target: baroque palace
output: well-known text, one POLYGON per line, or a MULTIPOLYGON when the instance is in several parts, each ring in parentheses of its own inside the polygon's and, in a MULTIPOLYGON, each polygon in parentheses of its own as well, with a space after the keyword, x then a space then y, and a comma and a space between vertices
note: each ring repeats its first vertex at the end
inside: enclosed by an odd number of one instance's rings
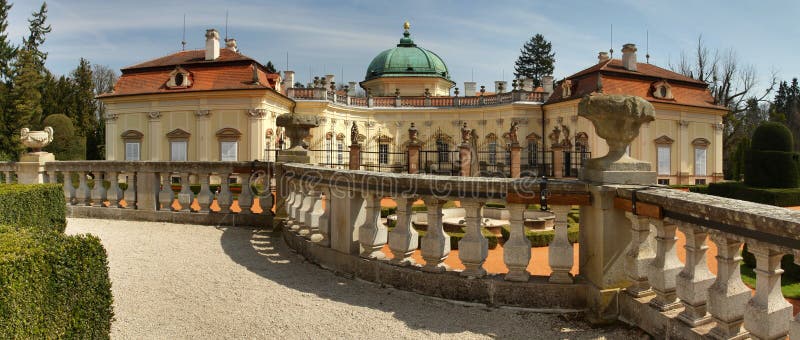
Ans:
POLYGON ((654 164, 660 184, 695 184, 722 180, 722 118, 727 109, 715 105, 705 83, 650 64, 637 62, 636 45, 624 44, 621 59, 613 59, 601 51, 593 65, 556 83, 551 76, 542 78, 542 87, 533 88, 533 80, 496 81, 492 92, 473 82, 465 82, 460 90, 453 81, 442 57, 417 45, 411 37, 408 23, 397 46, 379 53, 366 68, 364 81, 338 85, 333 75, 320 76, 306 86, 295 87, 294 71, 271 74, 264 65, 240 53, 233 38, 221 43, 217 30, 206 31, 206 49, 182 51, 125 68, 113 91, 99 96, 107 107, 106 142, 107 160, 198 161, 222 161, 273 160, 275 150, 289 145, 281 129, 274 124, 278 115, 292 112, 319 116, 321 122, 308 139, 313 163, 336 167, 348 167, 349 147, 354 141, 362 145, 360 161, 364 169, 403 172, 408 169, 407 147, 412 136, 421 149, 416 165, 421 173, 458 174, 460 145, 472 145, 475 176, 509 176, 510 146, 520 146, 522 176, 574 177, 585 159, 606 154, 608 147, 596 134, 589 120, 577 116, 579 99, 593 93, 637 95, 651 102, 656 110, 656 120, 643 125, 639 136, 628 148, 631 156, 654 164), (357 95, 356 86, 360 86, 366 95, 357 95))

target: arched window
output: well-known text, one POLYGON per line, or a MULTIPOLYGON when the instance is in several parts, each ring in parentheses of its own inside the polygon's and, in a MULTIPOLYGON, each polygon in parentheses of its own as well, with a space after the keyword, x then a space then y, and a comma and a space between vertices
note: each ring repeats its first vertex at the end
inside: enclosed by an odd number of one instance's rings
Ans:
POLYGON ((166 136, 169 141, 170 147, 170 161, 188 161, 188 141, 191 134, 184 130, 180 129, 176 129, 166 134, 166 136))
POLYGON ((238 151, 239 153, 238 144, 239 140, 241 136, 241 132, 233 128, 224 128, 219 130, 216 134, 219 141, 220 161, 238 161, 238 151))
POLYGON ((133 161, 137 161, 141 160, 141 145, 143 137, 143 133, 135 130, 127 130, 120 135, 123 140, 125 151, 125 160, 133 161))

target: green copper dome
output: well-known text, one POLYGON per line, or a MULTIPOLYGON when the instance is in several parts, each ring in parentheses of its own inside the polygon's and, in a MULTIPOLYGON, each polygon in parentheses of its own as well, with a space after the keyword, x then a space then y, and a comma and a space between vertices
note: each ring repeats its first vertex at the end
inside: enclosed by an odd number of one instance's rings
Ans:
POLYGON ((444 61, 435 53, 417 46, 411 38, 408 30, 409 26, 406 23, 404 35, 397 47, 383 51, 374 58, 367 69, 365 80, 369 80, 380 77, 397 77, 408 76, 439 77, 450 80, 450 75, 444 61))

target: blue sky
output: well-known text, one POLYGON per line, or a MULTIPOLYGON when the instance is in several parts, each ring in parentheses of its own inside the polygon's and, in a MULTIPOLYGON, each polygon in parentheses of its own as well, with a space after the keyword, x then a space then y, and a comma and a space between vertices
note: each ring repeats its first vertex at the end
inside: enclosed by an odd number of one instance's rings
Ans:
MULTIPOLYGON (((170 1, 58 0, 49 2, 49 22, 53 28, 43 48, 50 53, 46 65, 57 74, 67 73, 76 66, 80 57, 116 69, 179 50, 185 12, 187 49, 203 49, 205 28, 218 28, 224 35, 225 11, 229 12, 228 35, 237 39, 242 52, 264 63, 271 59, 280 70, 286 69, 286 52, 289 56, 289 68, 297 72, 297 80, 307 82, 310 75, 336 74, 338 82, 363 80, 366 66, 380 51, 394 46, 402 33, 402 23, 408 19, 416 43, 439 54, 445 61, 458 88, 471 79, 492 89, 494 80, 513 79, 513 64, 523 43, 535 33, 541 33, 552 42, 556 57, 555 78, 567 76, 596 62, 597 52, 610 48, 610 24, 614 26, 613 47, 618 58, 622 44, 630 42, 639 45, 639 59, 644 60, 647 30, 651 63, 664 67, 678 59, 682 50, 690 54, 700 33, 709 47, 722 49, 733 48, 741 61, 756 68, 761 86, 766 86, 773 70, 782 80, 800 76, 800 26, 793 24, 800 15, 800 1, 640 1, 630 0, 568 1, 379 1, 357 0, 315 1, 241 1, 225 0, 170 1)), ((19 42, 27 32, 27 18, 40 4, 38 0, 15 1, 9 20, 9 34, 13 42, 19 42)))

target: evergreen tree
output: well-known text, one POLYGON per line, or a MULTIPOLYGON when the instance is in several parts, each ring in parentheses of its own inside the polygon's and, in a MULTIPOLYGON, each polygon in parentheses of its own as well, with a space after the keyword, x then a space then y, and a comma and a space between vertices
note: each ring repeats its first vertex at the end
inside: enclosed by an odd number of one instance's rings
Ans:
POLYGON ((18 52, 14 66, 15 70, 12 89, 10 93, 11 105, 5 108, 5 119, 4 144, 7 152, 11 154, 12 158, 16 159, 21 148, 18 141, 19 131, 22 127, 36 129, 40 128, 42 117, 42 107, 41 103, 42 97, 40 90, 44 82, 38 66, 34 53, 28 49, 23 49, 18 52))
POLYGON ((552 44, 548 41, 540 34, 537 34, 524 44, 520 55, 515 63, 515 76, 519 78, 523 77, 533 79, 535 87, 541 86, 541 81, 543 76, 552 75, 554 69, 555 55, 552 51, 552 44))
POLYGON ((50 25, 46 25, 47 13, 47 5, 45 1, 41 6, 38 12, 34 12, 31 19, 29 19, 29 37, 23 41, 23 48, 33 52, 37 62, 37 64, 40 69, 44 67, 44 64, 48 54, 40 50, 41 45, 45 42, 45 35, 51 31, 50 25))
POLYGON ((10 81, 12 74, 11 64, 17 51, 16 47, 12 46, 8 39, 7 30, 8 23, 7 18, 12 5, 5 0, 0 0, 0 80, 6 83, 10 81))
POLYGON ((265 66, 267 73, 271 73, 272 74, 277 73, 277 71, 275 67, 271 61, 268 61, 267 65, 265 66))
POLYGON ((93 79, 91 65, 86 59, 81 58, 78 67, 72 72, 71 76, 74 87, 75 110, 73 119, 77 133, 87 137, 92 133, 97 123, 96 112, 97 108, 95 100, 93 79))

